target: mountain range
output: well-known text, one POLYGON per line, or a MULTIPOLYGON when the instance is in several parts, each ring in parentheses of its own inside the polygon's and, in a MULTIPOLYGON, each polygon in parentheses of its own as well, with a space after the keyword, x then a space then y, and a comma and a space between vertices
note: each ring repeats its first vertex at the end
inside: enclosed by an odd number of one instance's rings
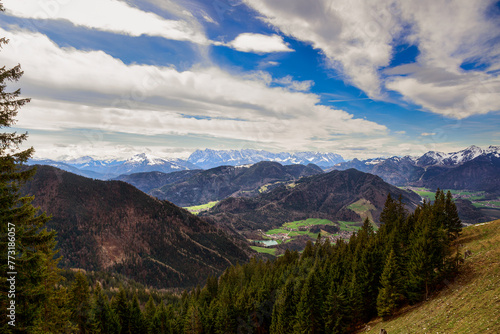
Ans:
POLYGON ((283 165, 302 164, 314 164, 324 169, 331 167, 344 160, 340 155, 332 153, 306 152, 290 153, 286 152, 274 153, 266 151, 245 149, 241 150, 215 150, 208 149, 194 151, 187 160, 162 158, 149 154, 144 153, 138 154, 126 160, 97 160, 88 156, 75 159, 62 158, 57 160, 45 159, 32 159, 28 163, 32 165, 36 164, 53 166, 83 176, 103 180, 112 179, 122 175, 129 175, 134 173, 151 172, 160 172, 167 173, 184 170, 207 169, 222 166, 236 166, 252 164, 262 161, 275 161, 283 165))
POLYGON ((290 153, 286 152, 274 153, 262 150, 245 149, 239 150, 218 150, 207 149, 203 150, 197 150, 191 154, 187 161, 202 168, 206 169, 224 165, 234 166, 252 164, 262 161, 272 161, 277 162, 282 165, 303 164, 301 165, 314 164, 322 168, 327 168, 345 160, 340 155, 333 153, 307 152, 302 152, 290 153))
POLYGON ((381 176, 385 181, 398 186, 419 186, 434 189, 438 188, 447 189, 460 189, 477 190, 491 192, 498 192, 500 188, 500 146, 491 146, 484 150, 476 146, 471 146, 463 150, 451 153, 446 153, 430 151, 419 157, 413 157, 409 156, 401 157, 382 158, 362 160, 355 159, 337 164, 331 169, 342 170, 351 168, 381 176))
POLYGON ((198 169, 198 167, 185 160, 177 159, 164 159, 145 153, 140 153, 126 160, 95 160, 94 158, 87 156, 75 159, 70 159, 58 161, 47 159, 40 160, 36 159, 29 160, 28 164, 33 165, 37 164, 42 165, 49 165, 79 175, 96 179, 105 180, 114 178, 120 175, 128 175, 133 173, 148 172, 159 172, 168 173, 176 171, 198 169))
POLYGON ((53 217, 47 226, 57 232, 58 248, 63 259, 61 263, 64 267, 92 270, 104 270, 121 273, 144 284, 159 287, 193 286, 204 281, 210 275, 219 275, 228 265, 247 260, 250 252, 244 241, 230 237, 221 230, 169 202, 156 199, 122 181, 105 181, 93 180, 48 166, 38 166, 35 176, 23 187, 23 193, 35 196, 33 204, 53 217))

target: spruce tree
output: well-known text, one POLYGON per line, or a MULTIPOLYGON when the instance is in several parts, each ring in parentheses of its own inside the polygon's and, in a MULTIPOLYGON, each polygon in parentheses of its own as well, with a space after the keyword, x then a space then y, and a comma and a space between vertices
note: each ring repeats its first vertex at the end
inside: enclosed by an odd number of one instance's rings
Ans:
MULTIPOLYGON (((15 301, 15 318, 2 317, 0 321, 0 332, 7 332, 11 330, 18 332, 36 332, 41 330, 42 314, 45 305, 49 300, 55 288, 44 289, 44 280, 51 275, 53 261, 57 261, 52 258, 55 233, 47 231, 44 227, 49 218, 44 214, 38 215, 38 210, 31 204, 33 197, 20 195, 20 189, 27 180, 35 173, 34 169, 23 168, 23 164, 32 156, 34 149, 30 148, 21 151, 20 146, 27 138, 27 133, 19 134, 15 132, 5 131, 0 133, 0 291, 0 308, 4 310, 15 301), (15 280, 15 296, 6 293, 11 288, 8 279, 15 280), (15 327, 8 324, 8 321, 15 321, 15 327)), ((0 67, 0 129, 8 128, 15 124, 19 108, 28 103, 30 99, 20 98, 20 89, 13 92, 6 92, 7 83, 17 81, 23 73, 19 64, 11 68, 0 67)), ((4 38, 0 38, 0 48, 9 42, 4 38)), ((0 2, 0 12, 5 10, 0 2)))
POLYGON ((151 330, 152 325, 154 316, 155 316, 156 310, 156 306, 153 298, 150 294, 148 301, 145 306, 145 310, 144 315, 146 324, 148 328, 148 333, 153 333, 151 330))
POLYGON ((270 329, 272 333, 280 334, 284 334, 291 333, 294 325, 294 317, 296 310, 296 306, 293 302, 294 291, 294 287, 295 283, 293 277, 289 277, 280 291, 276 300, 273 307, 272 317, 272 321, 270 329))
POLYGON ((462 230, 462 223, 459 217, 456 205, 453 200, 452 195, 450 191, 447 192, 445 203, 445 209, 446 217, 445 228, 447 229, 450 240, 454 240, 458 238, 462 230))
POLYGON ((91 327, 93 333, 108 334, 116 334, 120 333, 120 325, 119 320, 117 316, 113 311, 109 303, 108 297, 104 293, 100 285, 101 284, 97 284, 94 293, 94 301, 91 312, 92 316, 92 323, 91 327))
POLYGON ((331 286, 328 294, 325 301, 325 310, 324 314, 325 330, 324 332, 328 334, 340 334, 345 333, 347 326, 349 322, 349 307, 347 303, 345 295, 341 292, 338 286, 334 282, 331 286))
POLYGON ((386 261, 380 281, 381 287, 377 299, 377 309, 378 315, 385 318, 392 315, 395 309, 397 308, 400 297, 400 285, 399 270, 396 257, 395 252, 392 250, 386 261))
POLYGON ((140 307, 137 295, 134 295, 131 305, 130 310, 130 333, 139 334, 147 334, 148 328, 147 330, 147 325, 141 310, 140 307))
POLYGON ((128 334, 130 327, 130 306, 128 300, 127 295, 123 287, 124 286, 120 286, 118 294, 114 298, 112 302, 112 307, 114 311, 118 318, 120 325, 121 329, 120 334, 128 334))
POLYGON ((293 333, 321 333, 323 328, 322 323, 320 296, 318 296, 318 288, 317 284, 316 271, 313 269, 309 274, 305 281, 300 294, 300 299, 297 305, 296 319, 293 333))
POLYGON ((71 318, 73 322, 77 324, 80 333, 84 334, 89 332, 90 320, 90 307, 91 309, 90 300, 90 291, 88 282, 86 277, 83 273, 79 272, 75 276, 75 281, 74 281, 70 290, 70 301, 69 301, 71 313, 71 318))

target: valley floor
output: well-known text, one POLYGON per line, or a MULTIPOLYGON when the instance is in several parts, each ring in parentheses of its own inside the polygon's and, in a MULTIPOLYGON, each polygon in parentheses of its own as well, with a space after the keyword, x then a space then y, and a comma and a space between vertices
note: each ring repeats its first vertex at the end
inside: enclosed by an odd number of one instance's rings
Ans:
POLYGON ((385 321, 378 319, 369 323, 360 333, 380 333, 381 328, 385 329, 388 334, 405 333, 500 333, 500 219, 492 222, 470 226, 464 229, 460 241, 463 246, 461 251, 470 250, 473 254, 466 259, 460 275, 452 282, 445 282, 447 286, 429 300, 413 306, 406 307, 391 320, 385 321))

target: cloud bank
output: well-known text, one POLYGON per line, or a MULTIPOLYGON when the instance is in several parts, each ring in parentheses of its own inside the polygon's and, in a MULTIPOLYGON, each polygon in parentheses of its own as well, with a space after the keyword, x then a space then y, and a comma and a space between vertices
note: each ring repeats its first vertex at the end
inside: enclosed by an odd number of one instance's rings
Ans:
POLYGON ((469 1, 465 0, 425 0, 416 2, 399 0, 363 1, 319 0, 311 3, 298 0, 245 0, 246 4, 259 12, 262 20, 272 25, 285 34, 310 44, 323 52, 330 66, 343 74, 344 79, 362 90, 372 99, 385 99, 390 91, 395 91, 408 101, 421 106, 427 111, 458 119, 500 110, 500 84, 498 75, 500 67, 500 47, 494 41, 500 39, 500 23, 492 14, 494 10, 494 1, 488 0, 469 1), (395 45, 408 44, 418 47, 419 54, 410 67, 405 65, 400 69, 383 70, 390 66, 396 52, 395 45), (469 62, 482 65, 480 69, 466 70, 463 65, 469 62))
POLYGON ((313 143, 318 147, 332 147, 332 143, 350 142, 353 138, 382 138, 388 133, 385 126, 363 119, 357 119, 347 112, 321 105, 318 95, 298 91, 310 88, 310 83, 295 82, 288 77, 280 79, 287 87, 272 87, 268 75, 234 75, 215 67, 195 67, 187 71, 179 71, 174 68, 147 65, 127 64, 101 51, 84 51, 71 48, 61 48, 43 34, 24 31, 8 31, 0 29, 0 34, 12 40, 0 53, 0 62, 11 66, 20 62, 25 73, 22 79, 22 87, 33 99, 19 115, 18 127, 30 130, 59 132, 80 129, 98 130, 102 133, 120 133, 152 136, 163 135, 193 135, 244 141, 263 144, 283 150, 306 149, 313 143), (30 56, 33 49, 37 50, 37 57, 30 56))

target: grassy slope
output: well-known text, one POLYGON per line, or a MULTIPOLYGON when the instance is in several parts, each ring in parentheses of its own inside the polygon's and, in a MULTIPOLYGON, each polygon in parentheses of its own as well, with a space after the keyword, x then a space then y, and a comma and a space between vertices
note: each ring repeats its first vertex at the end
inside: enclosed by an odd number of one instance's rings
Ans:
POLYGON ((211 208, 216 205, 219 201, 214 201, 201 205, 192 206, 188 207, 185 207, 183 208, 194 214, 198 214, 199 212, 207 210, 211 208))
POLYGON ((381 328, 386 329, 389 334, 402 333, 500 333, 500 219, 490 223, 465 228, 460 242, 464 245, 463 250, 468 249, 472 251, 472 256, 466 259, 461 274, 452 282, 448 282, 447 286, 428 301, 405 309, 391 320, 384 322, 378 319, 370 323, 361 333, 380 333, 381 328))

